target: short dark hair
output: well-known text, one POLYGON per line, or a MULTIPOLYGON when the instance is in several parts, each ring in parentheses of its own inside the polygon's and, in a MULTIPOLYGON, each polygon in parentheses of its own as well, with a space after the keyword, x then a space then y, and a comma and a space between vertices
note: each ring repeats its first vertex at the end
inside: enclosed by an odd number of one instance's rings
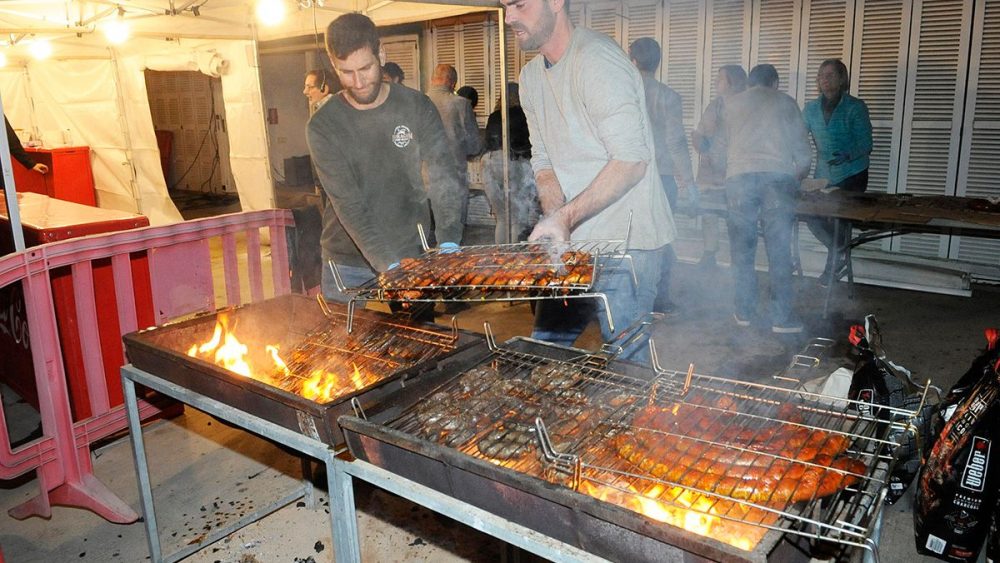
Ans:
POLYGON ((649 72, 655 71, 659 65, 661 60, 661 48, 657 41, 648 37, 642 37, 633 42, 629 48, 629 57, 634 60, 637 67, 640 71, 649 72))
POLYGON ((753 67, 749 75, 749 83, 750 87, 759 86, 774 87, 776 88, 779 82, 779 77, 776 69, 772 64, 759 64, 753 67))
POLYGON ((357 50, 368 47, 374 55, 378 56, 380 47, 380 40, 374 23, 365 15, 357 13, 348 13, 337 18, 328 25, 325 38, 326 46, 328 52, 332 58, 344 59, 357 50))
POLYGON ((397 79, 401 82, 405 80, 405 76, 404 72, 400 66, 396 63, 391 61, 386 63, 383 67, 383 72, 388 76, 393 79, 397 79))
POLYGON ((472 107, 474 108, 478 105, 479 96, 478 91, 474 87, 466 85, 467 86, 463 86, 457 90, 456 94, 465 98, 469 100, 472 107))
POLYGON ((746 72, 741 65, 724 65, 719 68, 719 71, 725 75, 733 92, 736 93, 744 91, 747 86, 747 76, 746 72))
POLYGON ((822 62, 819 68, 821 71, 824 67, 831 66, 838 73, 841 83, 841 92, 848 92, 850 88, 850 83, 848 70, 845 64, 838 58, 834 58, 830 59, 827 59, 822 62))

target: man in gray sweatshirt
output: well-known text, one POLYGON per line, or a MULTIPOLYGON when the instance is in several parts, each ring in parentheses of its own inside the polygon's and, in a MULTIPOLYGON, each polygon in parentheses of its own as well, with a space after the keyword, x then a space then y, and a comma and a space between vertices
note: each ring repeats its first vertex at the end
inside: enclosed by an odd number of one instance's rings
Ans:
POLYGON ((738 326, 750 326, 757 315, 757 279, 754 265, 759 223, 762 224, 770 278, 770 318, 772 331, 776 333, 799 333, 804 328, 793 308, 791 237, 795 222, 795 204, 800 182, 808 173, 811 165, 811 151, 807 130, 800 111, 794 99, 778 90, 778 73, 772 65, 762 64, 753 68, 749 76, 750 88, 727 101, 722 118, 727 159, 726 186, 728 206, 728 224, 735 292, 735 320, 738 326))
MULTIPOLYGON (((429 227, 431 208, 435 219, 434 235, 439 243, 457 243, 462 237, 459 180, 439 113, 426 95, 412 89, 382 81, 382 65, 386 60, 375 26, 365 15, 353 13, 340 16, 326 28, 327 51, 344 89, 314 113, 307 125, 307 139, 319 178, 331 204, 324 209, 324 227, 321 239, 324 260, 336 261, 348 286, 355 286, 399 262, 400 258, 417 256, 422 250, 416 224, 429 227), (421 167, 426 166, 429 182, 425 188, 421 167)), ((323 269, 322 289, 326 298, 345 300, 334 284, 328 267, 323 269)))

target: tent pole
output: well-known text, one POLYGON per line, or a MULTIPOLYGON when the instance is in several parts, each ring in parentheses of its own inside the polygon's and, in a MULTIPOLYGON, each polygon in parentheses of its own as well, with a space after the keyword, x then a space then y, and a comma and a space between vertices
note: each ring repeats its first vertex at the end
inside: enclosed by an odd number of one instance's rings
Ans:
MULTIPOLYGON (((10 145, 6 133, 6 118, 4 115, 5 125, 5 134, 0 137, 0 165, 2 172, 7 211, 13 238, 15 252, 25 251, 25 245, 14 180, 10 154, 10 145)), ((2 99, 0 99, 0 114, 4 113, 2 99)))
POLYGON ((501 140, 503 171, 503 186, 507 243, 515 243, 515 236, 512 232, 511 201, 509 149, 510 134, 509 127, 509 117, 507 93, 506 41, 504 26, 505 22, 504 9, 501 7, 497 8, 499 45, 500 75, 501 120, 503 133, 501 140))
POLYGON ((117 52, 114 48, 108 47, 112 65, 115 84, 116 101, 119 109, 119 123, 125 144, 125 152, 131 179, 130 186, 137 213, 145 214, 144 204, 138 188, 138 176, 135 168, 134 155, 134 148, 129 129, 128 113, 130 110, 123 89, 121 78, 120 60, 117 52))

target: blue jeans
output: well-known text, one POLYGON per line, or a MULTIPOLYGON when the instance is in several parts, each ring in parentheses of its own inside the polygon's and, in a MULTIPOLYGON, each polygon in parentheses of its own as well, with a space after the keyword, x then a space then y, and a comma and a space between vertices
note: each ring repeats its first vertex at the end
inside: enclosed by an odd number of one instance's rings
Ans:
POLYGON ((795 221, 795 204, 798 184, 791 175, 771 173, 749 173, 727 178, 726 183, 728 214, 727 222, 731 249, 731 258, 734 277, 736 313, 747 319, 756 313, 758 296, 757 278, 754 266, 758 232, 758 222, 762 224, 770 281, 770 311, 772 322, 780 322, 790 319, 793 313, 792 305, 793 299, 791 243, 792 231, 795 221))
MULTIPOLYGON (((606 294, 616 330, 613 334, 608 325, 603 300, 593 299, 541 300, 536 308, 533 338, 571 347, 596 314, 601 326, 602 337, 606 343, 625 330, 651 311, 658 287, 661 269, 660 263, 664 256, 665 247, 654 250, 629 250, 639 287, 634 284, 631 273, 625 261, 601 272, 593 291, 606 294)), ((619 357, 639 363, 649 364, 647 337, 629 342, 619 357)))
MULTIPOLYGON (((375 275, 373 271, 367 267, 358 267, 338 264, 337 267, 342 281, 346 287, 351 288, 360 286, 372 279, 375 275)), ((321 288, 324 298, 330 301, 344 302, 345 303, 350 300, 351 295, 340 292, 337 288, 333 273, 325 259, 322 265, 321 282, 321 288)))

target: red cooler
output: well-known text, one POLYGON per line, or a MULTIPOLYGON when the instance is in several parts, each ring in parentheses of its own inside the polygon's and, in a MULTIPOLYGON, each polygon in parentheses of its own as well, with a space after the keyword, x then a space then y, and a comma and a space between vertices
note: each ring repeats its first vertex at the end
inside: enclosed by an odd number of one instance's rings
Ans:
POLYGON ((92 172, 89 147, 44 148, 25 148, 26 152, 38 163, 46 164, 49 168, 48 173, 44 175, 28 170, 15 159, 11 159, 16 186, 19 192, 31 192, 46 195, 58 199, 92 206, 96 206, 95 186, 92 172))
MULTIPOLYGON (((52 290, 74 420, 88 419, 91 414, 83 361, 84 354, 101 354, 112 407, 122 403, 119 369, 124 361, 111 261, 94 261, 93 279, 100 337, 100 350, 82 350, 78 335, 72 272, 68 267, 52 271, 52 290)), ((34 246, 81 236, 118 231, 148 226, 148 219, 144 216, 121 211, 97 208, 61 200, 34 193, 19 193, 17 197, 26 246, 34 246)), ((20 284, 0 288, 0 355, 4 360, 0 373, 0 380, 37 408, 38 403, 23 296, 20 284)), ((131 255, 132 272, 139 327, 152 326, 154 322, 147 253, 141 252, 131 255)), ((14 247, 5 203, 0 195, 0 254, 13 253, 14 247)))

